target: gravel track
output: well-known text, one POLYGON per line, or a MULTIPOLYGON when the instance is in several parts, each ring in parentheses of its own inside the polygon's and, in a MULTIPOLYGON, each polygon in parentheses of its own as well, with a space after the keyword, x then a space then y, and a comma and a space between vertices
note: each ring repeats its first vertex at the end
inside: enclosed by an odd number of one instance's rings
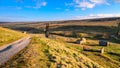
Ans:
POLYGON ((10 44, 3 46, 0 47, 0 65, 4 64, 6 62, 16 54, 23 49, 29 44, 31 39, 29 38, 31 37, 26 37, 28 38, 23 38, 10 44))

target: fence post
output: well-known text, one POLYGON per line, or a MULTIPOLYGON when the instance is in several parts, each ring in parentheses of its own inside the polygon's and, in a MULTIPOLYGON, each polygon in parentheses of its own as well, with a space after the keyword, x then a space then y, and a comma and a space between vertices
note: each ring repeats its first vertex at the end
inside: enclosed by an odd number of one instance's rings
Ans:
POLYGON ((120 23, 118 23, 117 32, 117 34, 115 35, 119 36, 120 28, 120 23))
POLYGON ((45 37, 48 38, 49 38, 49 23, 46 23, 45 33, 45 37))
POLYGON ((104 48, 105 47, 101 48, 101 54, 105 53, 104 52, 104 48))

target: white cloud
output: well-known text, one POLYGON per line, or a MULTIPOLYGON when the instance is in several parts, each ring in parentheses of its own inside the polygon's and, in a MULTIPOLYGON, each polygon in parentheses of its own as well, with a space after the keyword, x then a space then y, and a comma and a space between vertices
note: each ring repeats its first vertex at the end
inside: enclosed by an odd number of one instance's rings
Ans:
POLYGON ((12 15, 14 16, 3 15, 5 16, 0 16, 0 21, 3 22, 10 22, 17 21, 17 20, 21 21, 21 19, 25 19, 27 17, 21 16, 14 15, 16 16, 12 15))
POLYGON ((40 8, 43 6, 46 6, 47 4, 47 2, 37 2, 35 6, 33 8, 39 9, 40 8))
POLYGON ((41 4, 42 6, 46 6, 47 4, 47 2, 42 2, 41 4))
POLYGON ((74 0, 75 3, 79 4, 80 2, 80 0, 74 0))
POLYGON ((12 21, 12 19, 8 17, 0 17, 0 22, 8 22, 12 21))
POLYGON ((56 8, 54 9, 60 10, 62 8, 56 8))
POLYGON ((78 5, 75 5, 75 7, 88 8, 92 8, 96 5, 95 4, 85 1, 81 2, 76 4, 78 5))
POLYGON ((32 8, 32 6, 23 6, 26 8, 32 8))
POLYGON ((81 10, 85 10, 85 8, 81 8, 81 10))
POLYGON ((120 13, 116 14, 90 14, 87 16, 75 16, 74 19, 87 19, 100 18, 113 17, 120 17, 120 13))
POLYGON ((32 0, 35 2, 32 2, 36 5, 32 6, 29 5, 23 7, 27 8, 31 8, 38 9, 42 7, 47 5, 47 2, 43 0, 32 0))
POLYGON ((16 9, 21 10, 23 8, 21 7, 16 7, 16 9))
POLYGON ((80 10, 76 8, 75 11, 79 11, 80 10))
POLYGON ((101 4, 111 5, 106 1, 108 0, 73 0, 73 3, 68 3, 64 5, 69 6, 74 6, 76 8, 81 8, 81 10, 85 10, 87 8, 93 8, 97 5, 103 5, 101 4))
POLYGON ((75 4, 73 3, 65 3, 65 6, 73 6, 75 4))
POLYGON ((120 0, 113 0, 117 3, 120 3, 120 0))
POLYGON ((19 6, 8 6, 4 8, 6 9, 10 9, 21 10, 23 8, 19 6))
POLYGON ((91 2, 86 1, 74 0, 75 4, 74 6, 78 8, 81 8, 81 10, 85 10, 87 8, 92 8, 96 5, 93 3, 89 3, 91 2))
POLYGON ((92 3, 97 4, 102 4, 111 5, 106 1, 108 0, 90 0, 92 3))
POLYGON ((120 17, 120 13, 118 14, 91 14, 88 16, 99 17, 120 17))
POLYGON ((106 0, 89 0, 94 3, 101 4, 106 3, 106 0))
POLYGON ((69 11, 71 9, 65 9, 65 11, 69 11))

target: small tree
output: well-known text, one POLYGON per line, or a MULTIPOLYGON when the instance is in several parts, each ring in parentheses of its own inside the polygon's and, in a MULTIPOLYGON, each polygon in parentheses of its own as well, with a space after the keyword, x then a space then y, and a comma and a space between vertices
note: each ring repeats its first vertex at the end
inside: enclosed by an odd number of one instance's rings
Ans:
POLYGON ((45 33, 45 37, 48 38, 49 36, 49 23, 46 23, 45 33))

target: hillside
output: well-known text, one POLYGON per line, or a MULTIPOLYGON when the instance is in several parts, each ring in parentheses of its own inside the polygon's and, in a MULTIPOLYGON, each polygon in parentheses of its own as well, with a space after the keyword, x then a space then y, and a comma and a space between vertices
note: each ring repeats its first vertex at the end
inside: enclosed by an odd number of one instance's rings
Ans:
MULTIPOLYGON (((104 29, 104 30, 107 29, 105 32, 107 32, 114 31, 111 33, 115 33, 117 31, 115 30, 119 19, 120 19, 120 17, 114 17, 112 18, 103 18, 93 19, 79 20, 73 20, 59 21, 53 21, 39 22, 20 22, 6 23, 1 23, 0 26, 6 27, 12 29, 22 31, 26 31, 30 33, 43 33, 45 27, 45 23, 50 23, 50 30, 53 31, 59 31, 57 30, 62 31, 64 30, 61 30, 61 28, 64 29, 64 27, 70 27, 66 29, 66 30, 70 28, 71 32, 73 30, 71 29, 76 30, 74 27, 79 27, 79 29, 85 28, 87 31, 87 29, 94 30, 89 28, 95 28, 95 32, 97 32, 99 31, 96 31, 96 29, 97 27, 97 30, 101 30, 100 31, 104 29)), ((79 30, 77 29, 77 31, 81 31, 79 30)))
POLYGON ((9 67, 18 68, 62 68, 60 67, 65 68, 80 68, 78 67, 83 68, 102 68, 102 67, 88 58, 80 53, 80 51, 75 50, 71 47, 66 46, 64 43, 62 43, 52 40, 44 38, 35 37, 31 39, 33 40, 32 41, 30 45, 25 49, 18 54, 12 59, 4 65, 3 64, 2 68, 11 68, 9 67))
POLYGON ((38 67, 45 68, 49 68, 47 67, 54 68, 61 68, 58 66, 62 66, 62 68, 80 68, 78 67, 85 68, 95 68, 103 66, 101 67, 105 68, 119 68, 120 66, 120 41, 112 37, 111 36, 115 35, 117 31, 117 26, 119 22, 116 18, 114 19, 103 19, 97 20, 99 19, 91 20, 83 20, 79 21, 75 20, 67 21, 63 21, 47 22, 50 23, 50 27, 49 27, 51 39, 42 38, 44 37, 42 33, 44 33, 45 27, 45 23, 15 23, 9 24, 11 23, 3 24, 1 26, 12 29, 20 31, 26 31, 31 34, 29 35, 35 36, 33 35, 37 35, 40 37, 36 37, 32 38, 32 41, 30 45, 15 56, 8 62, 4 65, 3 64, 3 68, 11 68, 9 67, 18 68, 40 68, 38 67), (80 38, 84 38, 87 40, 85 44, 84 45, 78 44, 76 44, 76 40, 80 38), (104 40, 108 42, 109 43, 108 46, 104 46, 99 45, 99 40, 104 40), (104 47, 105 51, 102 55, 100 52, 101 47, 102 48, 104 47), (86 48, 85 50, 83 47, 83 46, 86 48))
POLYGON ((0 46, 10 43, 23 37, 27 35, 20 32, 15 31, 5 28, 0 27, 0 46))

